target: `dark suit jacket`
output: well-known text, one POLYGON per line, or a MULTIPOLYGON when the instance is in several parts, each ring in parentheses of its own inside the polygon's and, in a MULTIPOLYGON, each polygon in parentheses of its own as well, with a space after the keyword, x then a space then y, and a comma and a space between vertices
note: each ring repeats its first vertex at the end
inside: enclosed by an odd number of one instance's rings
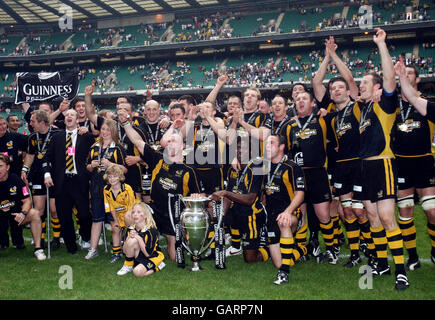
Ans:
MULTIPOLYGON (((66 160, 65 157, 66 135, 66 131, 63 130, 56 133, 51 139, 45 158, 46 160, 44 164, 44 174, 49 171, 50 173, 54 184, 55 196, 61 193, 65 175, 66 160)), ((87 194, 89 191, 89 183, 90 175, 86 168, 86 161, 91 147, 95 141, 93 136, 89 133, 80 135, 78 133, 75 148, 75 160, 76 168, 80 185, 78 188, 77 192, 82 192, 87 194)))

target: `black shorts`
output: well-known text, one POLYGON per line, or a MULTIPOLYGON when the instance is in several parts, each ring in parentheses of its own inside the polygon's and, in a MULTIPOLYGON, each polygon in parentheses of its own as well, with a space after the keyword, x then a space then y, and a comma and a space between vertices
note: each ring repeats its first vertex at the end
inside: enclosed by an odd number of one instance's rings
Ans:
POLYGON ((328 177, 328 174, 325 168, 302 168, 305 176, 306 185, 305 198, 305 202, 310 202, 316 204, 326 202, 330 202, 332 199, 331 189, 328 177))
POLYGON ((434 159, 432 155, 420 157, 401 157, 397 156, 396 158, 398 177, 398 189, 403 190, 411 188, 427 188, 435 186, 435 172, 434 159))
POLYGON ((155 220, 157 228, 160 234, 165 235, 175 236, 175 232, 170 219, 169 217, 169 213, 163 213, 158 210, 156 210, 156 207, 152 204, 150 204, 150 208, 152 209, 153 219, 155 220))
POLYGON ((151 257, 146 257, 140 249, 138 256, 134 259, 134 267, 135 267, 141 264, 149 271, 150 270, 158 271, 156 269, 164 259, 164 257, 163 253, 159 252, 155 256, 151 257))
POLYGON ((128 170, 125 176, 125 183, 131 186, 134 193, 142 193, 142 172, 137 165, 133 165, 135 166, 131 166, 127 167, 128 170))
MULTIPOLYGON (((275 244, 280 243, 280 241, 281 235, 279 226, 276 220, 278 216, 278 214, 274 214, 270 215, 268 211, 267 227, 268 245, 272 245, 275 244)), ((295 234, 299 230, 302 225, 302 216, 303 216, 299 208, 298 210, 294 212, 298 220, 296 231, 295 234)))
POLYGON ((336 196, 341 196, 350 193, 354 191, 354 185, 360 180, 355 180, 360 177, 355 173, 361 171, 361 160, 357 159, 358 160, 352 160, 340 162, 337 162, 333 173, 333 177, 335 192, 336 196))
POLYGON ((217 191, 225 190, 223 183, 223 172, 222 167, 215 166, 217 167, 206 168, 196 167, 196 171, 199 180, 202 184, 205 194, 209 195, 217 191))
MULTIPOLYGON (((47 191, 46 187, 44 183, 44 179, 43 174, 39 175, 35 175, 29 178, 29 187, 32 194, 32 196, 45 196, 47 195, 47 191)), ((49 199, 54 198, 55 190, 54 192, 54 187, 50 187, 49 190, 49 199)))
POLYGON ((396 198, 397 194, 397 171, 395 159, 387 158, 386 159, 366 160, 362 160, 362 167, 361 178, 363 194, 363 200, 369 200, 372 202, 378 202, 376 201, 392 198, 396 198))
POLYGON ((259 248, 260 246, 261 231, 264 226, 266 222, 266 218, 265 211, 263 210, 255 214, 252 214, 248 216, 244 216, 235 214, 233 218, 234 218, 235 224, 239 230, 241 236, 242 246, 244 250, 254 250, 259 248))

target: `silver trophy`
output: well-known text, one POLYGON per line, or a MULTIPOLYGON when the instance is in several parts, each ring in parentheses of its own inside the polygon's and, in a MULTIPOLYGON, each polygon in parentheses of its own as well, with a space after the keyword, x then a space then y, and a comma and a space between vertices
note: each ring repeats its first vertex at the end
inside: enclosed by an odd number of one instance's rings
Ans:
MULTIPOLYGON (((209 215, 204 206, 210 199, 209 197, 200 197, 196 198, 188 197, 181 197, 181 198, 185 205, 185 207, 180 216, 179 222, 181 226, 182 236, 182 243, 185 249, 190 253, 193 264, 191 271, 197 271, 201 270, 199 263, 199 256, 209 247, 213 240, 212 237, 208 243, 206 243, 208 235, 210 223, 209 215)), ((170 194, 169 197, 169 216, 173 227, 176 232, 176 225, 175 225, 171 210, 171 203, 170 199, 174 196, 170 194)), ((223 198, 221 201, 221 212, 219 215, 218 227, 222 224, 223 211, 223 198)))

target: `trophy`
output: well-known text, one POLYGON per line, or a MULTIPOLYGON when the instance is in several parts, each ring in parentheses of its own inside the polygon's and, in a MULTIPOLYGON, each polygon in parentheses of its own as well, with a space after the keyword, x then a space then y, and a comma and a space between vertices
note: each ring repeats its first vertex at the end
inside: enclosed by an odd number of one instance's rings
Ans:
MULTIPOLYGON (((207 244, 206 242, 208 235, 210 223, 210 218, 208 213, 204 206, 210 199, 209 197, 198 197, 196 198, 179 196, 185 205, 184 209, 178 217, 177 211, 175 214, 175 223, 172 215, 171 202, 173 195, 169 194, 169 216, 176 235, 176 243, 179 237, 183 246, 190 254, 193 264, 191 271, 197 271, 201 270, 199 263, 199 256, 209 247, 213 240, 213 237, 207 244)), ((221 227, 223 214, 223 198, 221 202, 220 212, 217 225, 221 227)), ((179 211, 179 205, 176 205, 176 210, 179 211)), ((177 257, 179 254, 178 249, 177 251, 177 257)))

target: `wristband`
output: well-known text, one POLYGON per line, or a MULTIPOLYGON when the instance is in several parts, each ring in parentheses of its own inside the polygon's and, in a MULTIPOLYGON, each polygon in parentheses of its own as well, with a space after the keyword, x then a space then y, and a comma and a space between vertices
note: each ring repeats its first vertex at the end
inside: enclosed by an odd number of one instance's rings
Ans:
POLYGON ((121 123, 122 127, 125 127, 131 123, 127 120, 126 121, 121 123))
POLYGON ((25 216, 27 216, 28 212, 24 210, 22 210, 21 213, 25 216))
POLYGON ((25 165, 24 164, 21 171, 26 173, 26 175, 29 171, 29 167, 25 165))

